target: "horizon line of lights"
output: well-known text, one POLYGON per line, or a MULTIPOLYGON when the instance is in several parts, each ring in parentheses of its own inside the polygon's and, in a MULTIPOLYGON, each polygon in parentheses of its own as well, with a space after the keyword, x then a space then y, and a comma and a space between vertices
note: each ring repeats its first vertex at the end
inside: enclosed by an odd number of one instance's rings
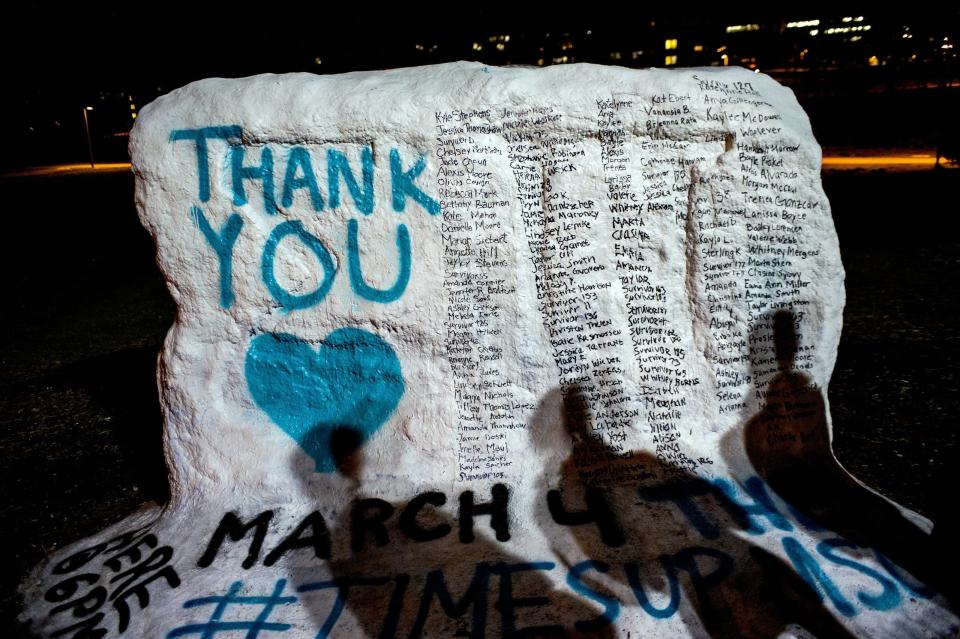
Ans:
POLYGON ((840 34, 852 32, 867 31, 871 30, 871 25, 861 25, 863 26, 841 27, 833 27, 829 28, 824 31, 825 34, 840 34))

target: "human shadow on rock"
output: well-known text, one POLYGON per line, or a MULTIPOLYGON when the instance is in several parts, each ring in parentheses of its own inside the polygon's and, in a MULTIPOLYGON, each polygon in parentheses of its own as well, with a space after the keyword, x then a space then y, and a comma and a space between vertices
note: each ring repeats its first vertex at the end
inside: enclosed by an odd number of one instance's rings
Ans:
POLYGON ((743 536, 751 526, 750 515, 715 484, 703 480, 688 470, 692 460, 662 461, 647 451, 626 450, 591 431, 594 418, 584 392, 575 387, 551 392, 541 402, 531 424, 531 434, 542 458, 549 461, 539 482, 544 499, 536 516, 560 561, 572 567, 586 560, 593 562, 592 579, 581 577, 593 590, 618 601, 624 607, 638 608, 654 636, 660 623, 662 633, 676 614, 692 636, 731 637, 774 637, 800 626, 819 637, 852 637, 821 602, 818 594, 784 561, 743 536))
MULTIPOLYGON (((445 511, 456 510, 458 498, 419 484, 419 478, 410 478, 416 496, 408 501, 392 503, 381 498, 362 481, 365 462, 362 437, 349 427, 313 435, 329 438, 339 475, 322 479, 341 486, 339 494, 329 493, 327 499, 341 505, 330 529, 331 558, 327 563, 331 576, 318 578, 317 568, 288 568, 290 578, 321 636, 411 637, 615 637, 612 626, 597 620, 602 610, 598 605, 559 588, 547 575, 551 567, 544 557, 522 557, 511 546, 510 540, 516 537, 516 519, 509 516, 510 488, 501 484, 491 486, 490 492, 459 493, 459 519, 445 511), (339 592, 340 601, 334 604, 335 592, 339 592)), ((316 493, 316 479, 305 474, 300 454, 291 465, 308 493, 316 493)))
POLYGON ((772 339, 778 371, 765 387, 755 365, 752 377, 759 393, 763 393, 763 404, 759 412, 747 421, 742 431, 742 447, 738 445, 739 433, 731 431, 722 447, 731 462, 743 451, 757 474, 795 511, 820 528, 833 532, 862 547, 873 549, 924 583, 938 589, 956 608, 957 590, 955 585, 956 563, 955 540, 944 539, 944 535, 931 535, 906 516, 899 507, 854 479, 834 457, 823 392, 806 373, 796 368, 796 357, 800 347, 798 335, 799 321, 793 312, 781 308, 754 329, 751 344, 772 339))

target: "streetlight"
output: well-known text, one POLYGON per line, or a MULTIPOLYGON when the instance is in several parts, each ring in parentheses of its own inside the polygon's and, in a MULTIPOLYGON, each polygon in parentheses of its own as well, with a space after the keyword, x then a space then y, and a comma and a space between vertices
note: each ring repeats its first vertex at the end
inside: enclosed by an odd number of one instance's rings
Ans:
POLYGON ((89 156, 91 168, 95 169, 94 157, 93 155, 88 116, 87 112, 93 110, 93 106, 86 106, 83 110, 83 115, 89 156))

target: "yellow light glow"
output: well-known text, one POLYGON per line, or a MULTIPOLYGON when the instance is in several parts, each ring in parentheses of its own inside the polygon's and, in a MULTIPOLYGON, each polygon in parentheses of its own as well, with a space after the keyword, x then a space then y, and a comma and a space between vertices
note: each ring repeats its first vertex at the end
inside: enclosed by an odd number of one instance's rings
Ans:
POLYGON ((823 168, 861 168, 885 166, 890 167, 913 168, 921 169, 926 168, 932 168, 936 161, 935 153, 917 153, 909 155, 848 156, 823 156, 822 162, 823 168))
POLYGON ((804 28, 808 27, 819 26, 821 20, 817 19, 808 20, 788 22, 786 26, 788 28, 804 28))
POLYGON ((675 37, 670 39, 666 39, 664 46, 665 50, 673 50, 677 49, 678 41, 675 37))
POLYGON ((694 52, 701 52, 704 50, 704 46, 698 44, 693 47, 694 52))
POLYGON ((869 58, 868 57, 868 62, 869 66, 879 66, 879 61, 878 56, 874 55, 869 58))
POLYGON ((753 31, 757 31, 761 28, 759 24, 745 24, 743 25, 731 25, 726 27, 726 33, 735 33, 753 31))
POLYGON ((665 66, 671 66, 676 64, 677 62, 677 56, 675 55, 667 55, 669 56, 665 56, 665 66))
POLYGON ((82 173, 90 172, 105 173, 128 171, 131 169, 130 163, 98 163, 92 168, 89 162, 80 164, 70 164, 36 167, 3 174, 5 176, 24 176, 53 175, 77 172, 82 173))

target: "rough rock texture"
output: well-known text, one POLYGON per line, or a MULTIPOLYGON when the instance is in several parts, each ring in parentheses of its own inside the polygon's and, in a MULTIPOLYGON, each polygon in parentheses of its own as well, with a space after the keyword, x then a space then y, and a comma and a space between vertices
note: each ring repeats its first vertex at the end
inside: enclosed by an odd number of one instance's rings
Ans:
POLYGON ((581 65, 534 70, 462 64, 336 76, 290 75, 196 82, 144 108, 130 139, 141 219, 156 239, 159 261, 179 310, 158 365, 173 498, 165 507, 144 511, 55 555, 24 583, 28 617, 42 636, 509 636, 520 630, 602 636, 951 635, 958 625, 944 598, 926 584, 937 582, 930 524, 868 490, 847 475, 832 456, 826 392, 843 317, 843 273, 830 210, 819 181, 820 150, 792 93, 765 76, 741 70, 638 71, 581 65))

